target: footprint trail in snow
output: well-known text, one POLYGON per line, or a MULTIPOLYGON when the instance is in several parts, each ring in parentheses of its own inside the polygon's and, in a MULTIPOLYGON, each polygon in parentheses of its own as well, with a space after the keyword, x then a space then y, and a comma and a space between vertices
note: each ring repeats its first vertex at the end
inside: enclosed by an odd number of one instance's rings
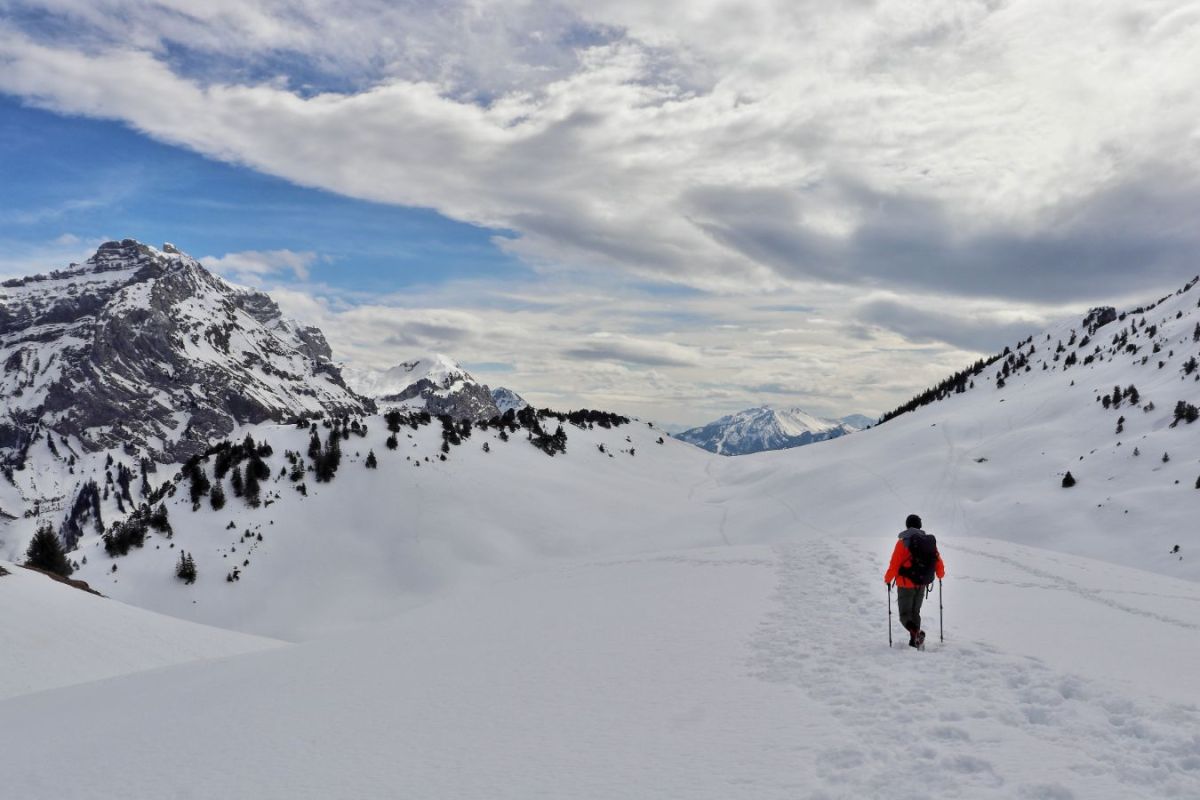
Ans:
POLYGON ((800 543, 777 547, 776 605, 751 638, 750 673, 765 681, 794 687, 827 717, 825 742, 816 755, 816 771, 823 784, 804 796, 815 798, 887 797, 1040 798, 1046 799, 1200 797, 1200 712, 1195 706, 1164 703, 1146 695, 1126 696, 1119 689, 1058 671, 1035 658, 1004 652, 958 631, 945 644, 938 643, 938 599, 936 588, 923 608, 923 626, 930 638, 926 653, 908 649, 906 633, 895 623, 896 648, 887 649, 881 557, 862 541, 800 543))

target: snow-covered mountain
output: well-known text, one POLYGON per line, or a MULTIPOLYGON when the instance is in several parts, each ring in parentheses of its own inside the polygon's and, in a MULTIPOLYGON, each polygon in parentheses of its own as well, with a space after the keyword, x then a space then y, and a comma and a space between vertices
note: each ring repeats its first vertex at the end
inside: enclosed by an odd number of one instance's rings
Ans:
POLYGON ((498 387, 491 390, 492 397, 499 411, 502 414, 510 409, 518 411, 529 406, 528 402, 524 400, 521 396, 512 390, 504 387, 498 387))
POLYGON ((501 413, 490 388, 479 382, 455 361, 442 354, 432 354, 406 361, 386 370, 347 367, 343 368, 343 374, 348 384, 360 394, 375 400, 383 407, 425 411, 433 415, 448 415, 457 419, 486 420, 501 413))
POLYGON ((7 466, 19 465, 40 426, 72 439, 84 449, 118 448, 139 449, 152 458, 172 461, 203 449, 212 440, 229 434, 236 425, 310 414, 367 412, 371 405, 348 389, 330 360, 330 350, 320 330, 287 320, 267 294, 230 285, 169 244, 161 250, 129 239, 105 243, 84 265, 0 283, 0 392, 6 408, 0 423, 0 448, 7 466))
POLYGON ((721 418, 705 425, 674 434, 676 438, 721 455, 742 455, 769 450, 787 449, 836 438, 869 426, 873 422, 862 415, 853 415, 836 420, 817 417, 798 408, 778 409, 764 406, 747 409, 721 418))

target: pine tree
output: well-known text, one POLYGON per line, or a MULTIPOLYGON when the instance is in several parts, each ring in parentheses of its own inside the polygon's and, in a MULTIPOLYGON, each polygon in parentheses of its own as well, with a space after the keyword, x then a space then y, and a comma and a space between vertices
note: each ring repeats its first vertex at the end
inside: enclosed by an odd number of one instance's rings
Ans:
POLYGON ((235 465, 232 472, 231 479, 231 487, 233 490, 235 496, 239 497, 243 496, 244 486, 242 471, 239 465, 235 465))
POLYGON ((215 484, 210 493, 210 502, 213 510, 219 510, 224 507, 226 500, 225 494, 221 484, 215 484))
POLYGON ((397 449, 398 445, 398 441, 395 434, 392 434, 387 437, 386 444, 387 448, 393 450, 397 449))
POLYGON ((172 527, 169 521, 168 511, 165 503, 158 506, 149 516, 149 525, 156 530, 166 534, 169 538, 173 532, 172 527))
POLYGON ((200 499, 210 491, 211 485, 205 473, 203 466, 196 460, 190 466, 185 468, 190 479, 190 495, 194 511, 199 509, 200 499))
POLYGON ((191 555, 181 551, 180 558, 176 568, 176 577, 183 580, 187 584, 192 584, 196 581, 197 573, 195 564, 191 555))
POLYGON ((33 567, 65 577, 69 576, 73 571, 67 558, 65 550, 60 540, 53 530, 49 523, 43 523, 37 530, 27 549, 25 566, 33 567))
POLYGON ((244 481, 243 496, 248 505, 255 508, 259 507, 261 503, 260 494, 260 476, 259 471, 252 462, 247 467, 244 477, 244 481))
POLYGON ((1064 476, 1062 480, 1062 488, 1068 488, 1072 487, 1076 485, 1076 480, 1073 476, 1069 470, 1064 476))
POLYGON ((376 457, 373 451, 374 450, 370 450, 366 459, 365 464, 366 468, 371 469, 376 469, 378 465, 376 457))

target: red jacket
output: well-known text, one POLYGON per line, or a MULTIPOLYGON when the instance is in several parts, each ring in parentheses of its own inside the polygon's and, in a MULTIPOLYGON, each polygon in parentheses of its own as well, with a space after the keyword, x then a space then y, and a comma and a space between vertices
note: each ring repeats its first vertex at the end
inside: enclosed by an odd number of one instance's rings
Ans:
MULTIPOLYGON (((917 584, 899 574, 899 570, 903 567, 911 565, 911 555, 903 539, 899 539, 896 543, 887 572, 884 577, 885 583, 890 583, 894 580, 897 586, 901 588, 917 588, 917 584)), ((943 579, 945 572, 944 565, 939 551, 936 563, 935 570, 938 579, 943 579)))

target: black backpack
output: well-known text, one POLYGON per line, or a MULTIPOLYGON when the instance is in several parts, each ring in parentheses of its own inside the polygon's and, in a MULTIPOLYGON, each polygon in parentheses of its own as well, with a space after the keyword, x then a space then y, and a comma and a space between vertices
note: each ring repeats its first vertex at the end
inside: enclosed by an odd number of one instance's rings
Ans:
POLYGON ((938 553, 936 545, 936 539, 933 535, 923 532, 917 532, 907 539, 907 545, 910 555, 910 563, 898 569, 898 574, 906 578, 919 586, 931 584, 934 580, 938 553))

